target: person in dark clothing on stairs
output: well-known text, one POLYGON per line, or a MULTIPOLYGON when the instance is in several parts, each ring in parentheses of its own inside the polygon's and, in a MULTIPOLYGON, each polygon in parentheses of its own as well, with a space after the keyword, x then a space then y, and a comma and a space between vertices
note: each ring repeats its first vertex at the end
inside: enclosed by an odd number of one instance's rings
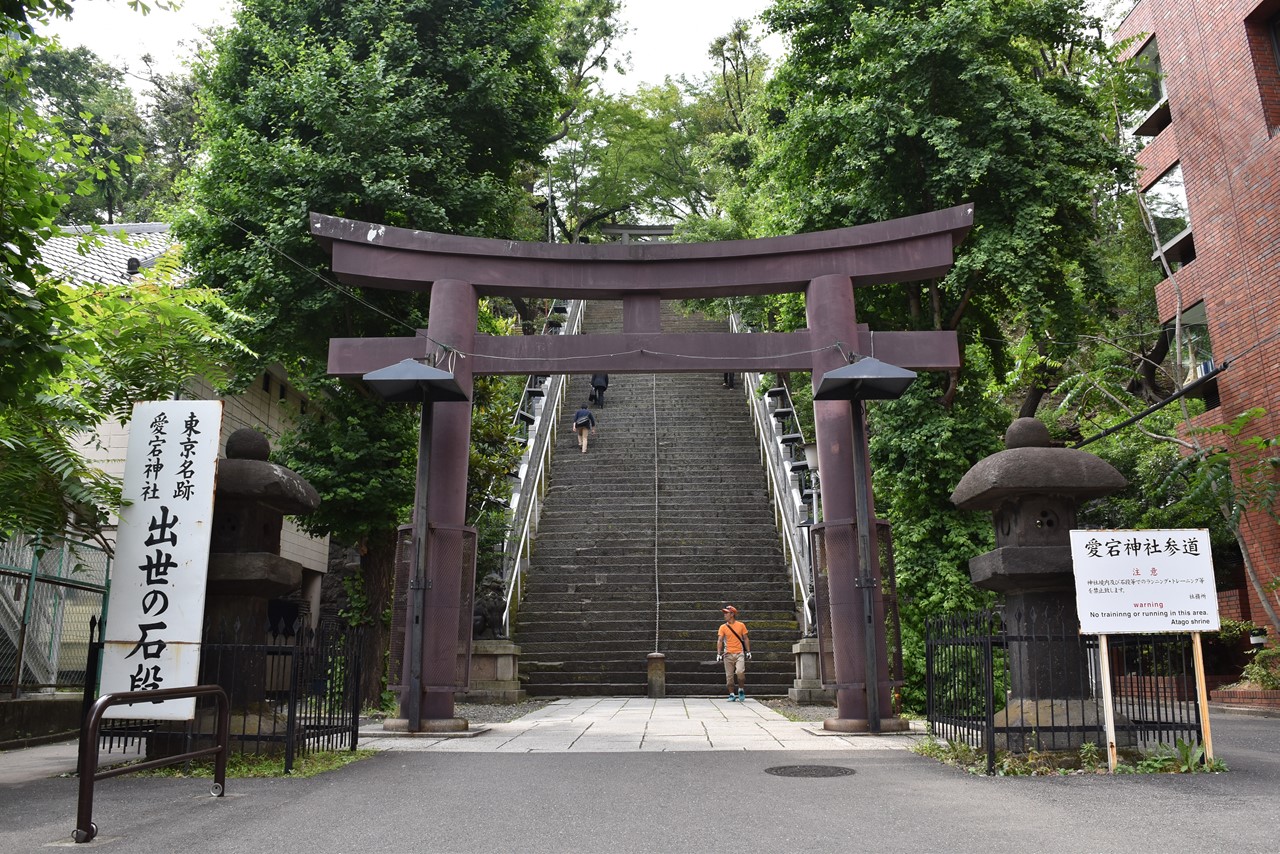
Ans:
POLYGON ((603 408, 604 396, 606 390, 609 384, 608 374, 592 374, 590 382, 592 389, 592 396, 598 407, 603 408))
POLYGON ((747 625, 736 620, 737 609, 731 605, 722 609, 724 620, 718 631, 716 660, 724 663, 724 669, 729 701, 745 702, 745 664, 751 657, 747 625), (735 675, 737 682, 737 689, 735 695, 735 675))
POLYGON ((582 453, 587 453, 588 443, 588 436, 595 433, 596 423, 593 413, 589 410, 589 401, 579 409, 573 415, 573 428, 577 436, 582 453))
POLYGON ((735 376, 733 372, 725 372, 723 375, 723 381, 722 383, 723 387, 730 389, 734 389, 735 385, 735 376))

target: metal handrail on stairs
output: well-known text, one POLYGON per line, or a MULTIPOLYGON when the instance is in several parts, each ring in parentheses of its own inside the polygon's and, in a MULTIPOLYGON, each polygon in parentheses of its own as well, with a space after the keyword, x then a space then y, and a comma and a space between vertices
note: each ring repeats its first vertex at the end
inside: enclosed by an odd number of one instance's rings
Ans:
MULTIPOLYGON (((520 436, 526 447, 518 467, 517 484, 510 501, 510 523, 503 548, 503 581, 505 589, 505 605, 503 619, 503 635, 509 637, 514 618, 524 594, 524 580, 538 526, 542 504, 548 488, 551 459, 569 375, 558 374, 544 377, 530 376, 512 425, 513 434, 520 436)), ((576 300, 567 303, 559 301, 554 302, 544 334, 578 334, 581 328, 584 301, 576 300)))
MULTIPOLYGON (((753 391, 761 385, 763 374, 744 372, 742 387, 749 403, 755 431, 761 445, 761 462, 767 476, 769 493, 775 509, 775 523, 780 535, 785 558, 788 564, 804 636, 816 634, 814 584, 808 535, 809 526, 819 521, 820 505, 817 484, 807 462, 798 461, 786 450, 808 444, 795 414, 789 391, 785 386, 774 387, 760 399, 753 391), (811 484, 806 502, 804 482, 807 478, 811 484), (807 505, 813 514, 807 517, 803 510, 807 505)), ((730 318, 731 332, 747 334, 751 332, 734 313, 730 318)))

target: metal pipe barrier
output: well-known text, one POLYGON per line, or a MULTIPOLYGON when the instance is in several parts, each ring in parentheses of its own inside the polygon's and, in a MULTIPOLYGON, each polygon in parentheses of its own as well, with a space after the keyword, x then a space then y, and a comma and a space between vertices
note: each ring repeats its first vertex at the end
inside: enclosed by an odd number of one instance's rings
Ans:
MULTIPOLYGON (((540 384, 530 377, 513 425, 513 431, 521 428, 521 421, 527 431, 526 452, 520 464, 518 484, 512 506, 512 521, 504 547, 504 561, 505 605, 503 619, 503 634, 508 637, 524 592, 524 580, 537 530, 542 502, 548 488, 551 459, 569 375, 560 374, 548 377, 540 384)), ((579 334, 585 301, 575 299, 566 306, 566 318, 553 329, 544 329, 544 334, 579 334)))
MULTIPOLYGON (((815 476, 807 464, 788 456, 784 449, 803 448, 806 442, 787 388, 783 385, 772 389, 761 399, 753 393, 761 382, 763 374, 744 372, 742 386, 749 402, 755 430, 761 446, 761 458, 775 510, 775 521, 790 571, 796 600, 800 607, 802 634, 810 636, 816 633, 814 587, 810 550, 808 546, 808 526, 819 520, 816 483, 811 480, 809 502, 805 501, 800 478, 815 476), (804 526, 800 507, 811 506, 812 515, 804 526)), ((735 313, 730 319, 731 332, 749 333, 735 313)))
POLYGON ((94 784, 99 780, 164 766, 208 755, 215 755, 214 782, 210 790, 212 797, 222 797, 224 793, 229 737, 229 702, 226 694, 219 685, 201 685, 142 691, 104 694, 93 704, 81 733, 78 758, 79 790, 76 827, 72 836, 76 843, 90 842, 99 830, 92 819, 94 784), (116 705, 158 701, 214 695, 218 704, 218 721, 215 746, 102 771, 98 771, 98 743, 101 720, 106 710, 116 705))

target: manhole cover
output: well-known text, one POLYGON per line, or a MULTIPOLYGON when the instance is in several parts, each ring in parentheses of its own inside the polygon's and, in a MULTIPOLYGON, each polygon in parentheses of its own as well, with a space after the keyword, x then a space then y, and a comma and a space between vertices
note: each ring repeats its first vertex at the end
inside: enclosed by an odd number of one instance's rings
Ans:
POLYGON ((765 769, 766 773, 777 776, 786 777, 811 778, 819 778, 845 776, 855 774, 854 769, 837 766, 805 765, 793 765, 791 766, 778 766, 765 769))

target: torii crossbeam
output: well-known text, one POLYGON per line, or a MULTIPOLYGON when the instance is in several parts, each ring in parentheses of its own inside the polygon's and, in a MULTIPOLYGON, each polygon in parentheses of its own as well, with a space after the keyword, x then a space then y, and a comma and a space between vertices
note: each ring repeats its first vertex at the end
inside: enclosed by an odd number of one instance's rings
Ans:
MULTIPOLYGON (((856 321, 854 288, 940 277, 952 266, 954 249, 972 227, 973 207, 967 204, 897 220, 794 236, 710 243, 546 244, 452 236, 311 214, 311 234, 331 251, 333 273, 345 284, 430 292, 429 328, 417 337, 331 340, 328 369, 332 375, 355 377, 409 358, 439 360, 445 347, 465 356, 451 363, 457 384, 469 393, 474 374, 630 373, 812 371, 815 378, 847 363, 846 353, 864 355, 914 370, 950 370, 960 366, 955 332, 872 332, 856 321), (623 333, 603 335, 498 337, 476 334, 478 299, 487 296, 615 299, 623 302, 623 333), (808 329, 795 332, 742 335, 663 333, 659 319, 662 300, 805 292, 808 329)), ((865 648, 859 628, 867 618, 857 587, 857 554, 839 550, 828 553, 831 619, 835 656, 838 718, 854 729, 866 723, 865 648)), ((428 529, 464 524, 470 411, 467 403, 435 403, 426 504, 428 529)), ((848 401, 816 401, 815 418, 826 518, 850 521, 854 516, 853 458, 864 450, 851 448, 852 409, 848 401)), ((471 614, 458 614, 461 572, 427 534, 428 614, 470 622, 471 614)), ((451 670, 457 652, 457 625, 422 628, 427 659, 451 670)), ((453 719, 453 686, 427 684, 420 701, 424 722, 453 719)), ((883 657, 883 613, 877 587, 878 643, 883 657)), ((889 683, 879 684, 880 708, 889 708, 889 683)))

